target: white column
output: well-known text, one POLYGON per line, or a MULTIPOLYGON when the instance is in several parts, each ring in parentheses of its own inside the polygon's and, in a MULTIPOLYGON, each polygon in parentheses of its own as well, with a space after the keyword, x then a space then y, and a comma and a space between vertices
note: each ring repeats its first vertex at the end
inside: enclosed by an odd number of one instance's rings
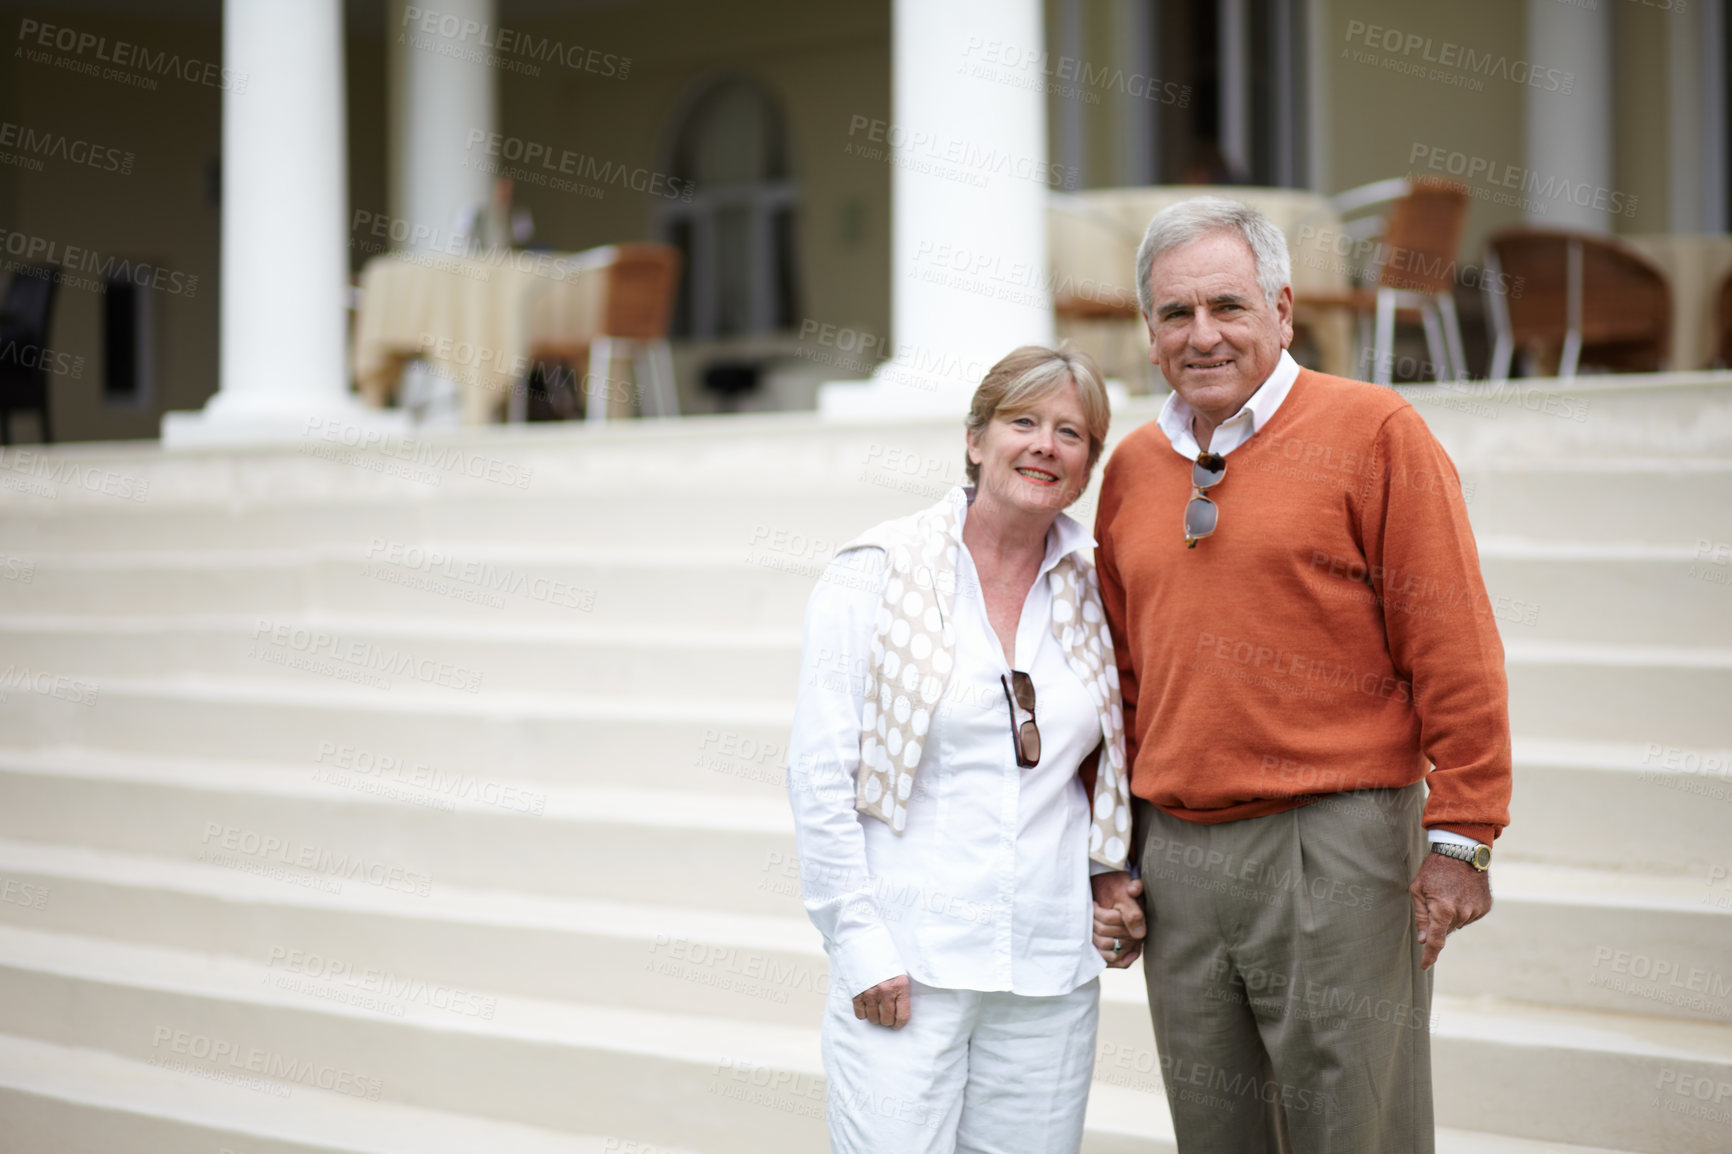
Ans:
POLYGON ((1245 0, 1220 0, 1218 7, 1218 55, 1219 149, 1230 169, 1241 179, 1250 181, 1252 172, 1250 140, 1251 132, 1251 88, 1249 46, 1249 21, 1245 0))
MULTIPOLYGON (((1052 152, 1068 172, 1076 174, 1075 182, 1061 182, 1060 186, 1074 190, 1086 186, 1087 127, 1079 91, 1061 92, 1049 107, 1056 109, 1058 123, 1052 126, 1051 134, 1057 137, 1056 145, 1048 142, 1052 152)), ((1074 66, 1061 61, 1081 61, 1084 56, 1084 18, 1082 0, 1057 0, 1057 46, 1052 54, 1051 71, 1063 68, 1067 73, 1074 66)), ((1081 85, 1073 79, 1059 86, 1080 89, 1081 85)))
MULTIPOLYGON (((1122 98, 1116 101, 1119 123, 1120 185, 1128 187, 1156 184, 1158 180, 1160 149, 1160 105, 1151 100, 1122 98)), ((1118 5, 1112 14, 1119 64, 1126 74, 1165 80, 1156 46, 1160 0, 1146 0, 1148 2, 1118 5)))
POLYGON ((1330 102, 1332 62, 1331 43, 1334 33, 1329 22, 1328 4, 1320 0, 1304 4, 1305 36, 1302 57, 1305 61, 1306 154, 1305 158, 1306 186, 1325 197, 1338 192, 1332 167, 1330 122, 1334 109, 1330 102))
POLYGON ((1722 3, 1718 0, 1703 0, 1684 12, 1667 12, 1668 52, 1667 70, 1670 162, 1668 231, 1675 234, 1711 234, 1725 230, 1725 167, 1726 161, 1722 3))
POLYGON ((1076 75, 1061 77, 1044 52, 1041 0, 893 0, 893 122, 886 147, 896 146, 892 179, 892 357, 867 382, 834 382, 820 387, 819 410, 830 415, 883 415, 904 412, 962 413, 986 369, 1018 345, 1053 343, 1053 323, 1046 215, 1049 189, 1045 90, 1048 83, 1081 85, 1076 75))
POLYGON ((219 390, 202 411, 164 414, 161 437, 165 446, 291 440, 305 435, 312 419, 338 420, 382 428, 391 418, 366 410, 350 392, 346 352, 348 280, 345 98, 341 0, 224 0, 223 67, 242 80, 223 93, 219 390))
POLYGON ((484 150, 470 147, 472 131, 490 135, 497 128, 496 69, 438 48, 479 50, 484 38, 497 31, 495 0, 442 0, 434 6, 393 0, 388 35, 388 84, 390 147, 390 212, 409 225, 411 238, 424 238, 419 246, 455 250, 464 231, 459 222, 489 202, 491 178, 478 167, 466 167, 466 161, 485 157, 484 150))
MULTIPOLYGON (((1568 92, 1526 85, 1527 168, 1542 182, 1562 181, 1608 191, 1601 202, 1609 204, 1613 178, 1612 55, 1612 6, 1604 3, 1593 9, 1560 4, 1553 0, 1528 0, 1526 61, 1530 66, 1574 75, 1568 92)), ((1545 201, 1527 215, 1530 223, 1609 232, 1611 220, 1609 209, 1594 208, 1592 196, 1584 207, 1563 196, 1545 201)))
POLYGON ((1701 77, 1700 101, 1701 113, 1701 213, 1697 223, 1701 233, 1725 233, 1728 225, 1726 73, 1724 0, 1703 0, 1697 10, 1701 77))

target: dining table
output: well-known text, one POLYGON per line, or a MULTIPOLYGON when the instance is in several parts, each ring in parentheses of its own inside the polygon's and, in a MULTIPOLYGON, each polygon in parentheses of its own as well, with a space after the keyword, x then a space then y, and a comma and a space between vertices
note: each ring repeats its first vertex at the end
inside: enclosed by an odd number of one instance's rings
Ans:
POLYGON ((463 424, 478 425, 496 421, 507 412, 520 416, 526 403, 529 374, 539 347, 586 345, 603 330, 611 246, 574 253, 513 249, 452 253, 409 251, 380 255, 366 262, 359 276, 352 363, 357 388, 368 403, 381 408, 392 401, 406 364, 416 358, 459 386, 463 424))

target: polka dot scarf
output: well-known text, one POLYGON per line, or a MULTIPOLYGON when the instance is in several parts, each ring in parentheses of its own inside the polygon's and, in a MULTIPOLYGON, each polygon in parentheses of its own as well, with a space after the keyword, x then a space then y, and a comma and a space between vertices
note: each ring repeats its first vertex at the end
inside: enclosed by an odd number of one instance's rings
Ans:
MULTIPOLYGON (((904 831, 910 798, 933 712, 944 693, 954 662, 953 606, 960 541, 956 530, 970 494, 959 486, 928 510, 879 525, 843 548, 877 547, 885 550, 887 565, 883 597, 877 612, 866 678, 856 809, 888 823, 898 836, 904 831)), ((1105 865, 1124 869, 1130 825, 1129 792, 1118 676, 1092 562, 1071 552, 1047 574, 1052 603, 1052 628, 1070 667, 1089 692, 1099 712, 1102 746, 1093 795, 1090 859, 1105 865)))

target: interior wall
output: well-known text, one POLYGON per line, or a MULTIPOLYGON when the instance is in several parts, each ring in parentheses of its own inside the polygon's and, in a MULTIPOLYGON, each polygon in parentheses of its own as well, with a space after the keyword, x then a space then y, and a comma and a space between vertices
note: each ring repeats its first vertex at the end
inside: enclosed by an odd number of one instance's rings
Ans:
MULTIPOLYGON (((221 65, 220 0, 189 0, 166 6, 168 14, 154 18, 138 10, 85 4, 9 6, 0 13, 13 44, 2 73, 8 122, 52 141, 46 154, 0 145, 10 158, 0 169, 4 265, 53 259, 66 274, 56 293, 49 341, 71 371, 52 373, 50 406, 56 441, 157 437, 162 410, 199 408, 216 387, 219 212, 213 175, 220 149, 221 77, 191 63, 221 65), (134 268, 145 261, 162 271, 147 291, 156 319, 155 396, 139 407, 110 405, 102 399, 103 272, 134 268), (178 57, 193 79, 163 69, 107 63, 97 53, 113 56, 122 40, 157 62, 178 57), (97 162, 75 163, 72 156, 100 156, 97 162), (13 233, 27 238, 20 256, 13 233)), ((15 440, 35 439, 34 417, 14 417, 15 440)))

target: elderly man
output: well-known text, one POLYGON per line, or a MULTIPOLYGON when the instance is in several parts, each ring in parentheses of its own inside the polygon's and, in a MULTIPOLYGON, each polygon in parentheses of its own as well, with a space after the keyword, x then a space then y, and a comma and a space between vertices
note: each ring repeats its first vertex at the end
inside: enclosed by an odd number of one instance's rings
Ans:
POLYGON ((1143 948, 1150 1009, 1180 1151, 1391 1154, 1434 1149, 1429 1050, 1430 971, 1448 936, 1490 910, 1489 845, 1507 822, 1511 760, 1503 660, 1456 471, 1415 410, 1393 390, 1302 370, 1285 350, 1293 337, 1289 258, 1282 233, 1261 213, 1235 201, 1202 196, 1170 207, 1152 220, 1138 254, 1139 293, 1155 363, 1173 390, 1158 418, 1125 438, 1105 470, 1097 515, 1098 569, 1119 667, 1140 842, 1140 882, 1120 871, 1095 878, 1097 941, 1131 959, 1143 948))

